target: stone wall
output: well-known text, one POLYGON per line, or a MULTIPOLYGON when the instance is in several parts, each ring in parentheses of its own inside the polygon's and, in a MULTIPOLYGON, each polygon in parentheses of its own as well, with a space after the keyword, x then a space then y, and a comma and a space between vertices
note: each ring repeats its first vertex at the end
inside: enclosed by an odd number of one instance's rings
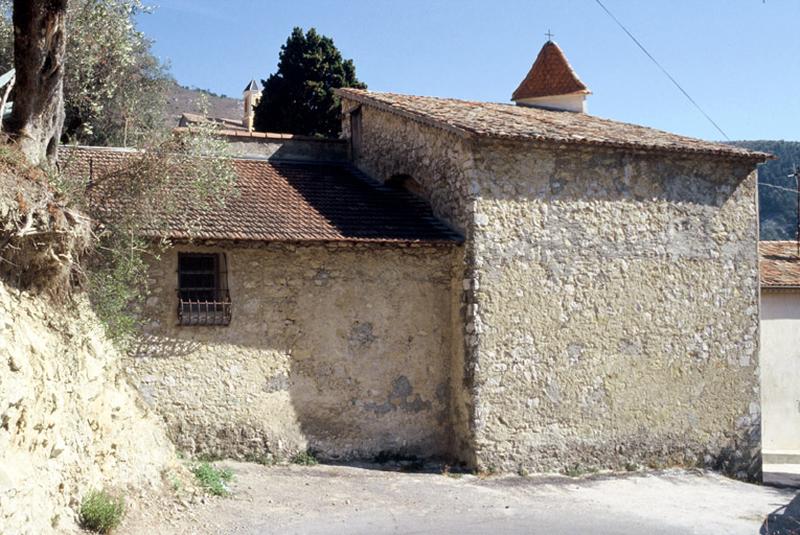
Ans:
MULTIPOLYGON (((358 165, 382 181, 397 173, 413 176, 439 215, 446 217, 466 235, 460 304, 464 333, 454 333, 464 344, 462 400, 454 399, 454 412, 466 415, 466 422, 454 418, 454 430, 468 446, 457 450, 464 459, 484 468, 537 470, 675 464, 703 464, 740 472, 757 470, 759 443, 757 223, 753 166, 718 159, 596 149, 581 149, 466 138, 363 105, 358 165)), ((356 107, 344 99, 345 112, 356 107)))
POLYGON ((76 511, 83 496, 92 489, 107 488, 128 495, 133 491, 161 490, 163 470, 171 469, 180 474, 173 448, 159 420, 146 408, 121 372, 119 355, 104 337, 97 320, 82 297, 64 306, 55 305, 43 298, 13 289, 0 282, 0 532, 10 534, 62 533, 76 529, 76 511))
POLYGON ((519 466, 536 470, 582 466, 623 467, 626 463, 707 465, 758 472, 759 434, 757 217, 755 199, 755 174, 750 166, 717 160, 590 150, 544 150, 497 143, 484 145, 476 156, 475 261, 477 285, 473 321, 479 334, 470 352, 475 361, 476 451, 481 463, 509 470, 519 466))
POLYGON ((387 181, 397 176, 410 176, 419 184, 420 193, 430 204, 435 214, 461 233, 467 239, 454 260, 454 287, 451 295, 453 354, 451 366, 451 419, 455 443, 452 454, 469 465, 475 465, 473 441, 471 437, 472 399, 470 390, 472 367, 465 359, 466 342, 472 335, 466 333, 468 304, 472 275, 472 262, 467 260, 474 256, 474 243, 471 238, 474 201, 470 176, 474 170, 472 146, 454 134, 414 123, 395 115, 343 99, 343 136, 350 134, 349 111, 359 108, 361 116, 361 144, 353 149, 355 164, 375 179, 387 181))
POLYGON ((237 456, 274 454, 285 457, 308 448, 327 459, 372 458, 382 453, 433 457, 446 455, 450 448, 449 399, 452 247, 434 248, 387 246, 307 246, 273 245, 256 248, 217 248, 180 246, 165 253, 151 268, 152 286, 146 313, 151 320, 137 356, 128 360, 127 367, 145 400, 161 414, 177 447, 188 452, 237 456), (224 252, 227 258, 228 284, 233 305, 232 322, 226 327, 176 326, 177 252, 224 252))

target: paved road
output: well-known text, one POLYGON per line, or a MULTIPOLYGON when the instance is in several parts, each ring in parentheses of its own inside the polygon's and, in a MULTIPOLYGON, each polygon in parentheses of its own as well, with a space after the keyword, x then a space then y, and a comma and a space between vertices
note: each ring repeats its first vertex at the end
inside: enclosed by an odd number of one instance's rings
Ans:
POLYGON ((739 483, 715 474, 678 471, 572 479, 564 477, 524 477, 512 476, 481 478, 470 475, 452 477, 439 474, 414 474, 350 467, 326 466, 304 467, 264 467, 248 463, 221 463, 232 468, 237 475, 231 498, 213 499, 155 518, 151 510, 134 512, 121 533, 147 533, 158 526, 159 533, 280 534, 487 534, 665 534, 800 535, 800 500, 793 491, 739 483))

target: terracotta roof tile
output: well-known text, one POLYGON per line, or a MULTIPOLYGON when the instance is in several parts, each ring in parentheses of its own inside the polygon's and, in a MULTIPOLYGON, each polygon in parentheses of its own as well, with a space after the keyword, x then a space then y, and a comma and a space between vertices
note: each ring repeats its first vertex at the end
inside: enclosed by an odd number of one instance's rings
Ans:
MULTIPOLYGON (((299 140, 331 144, 346 144, 348 141, 337 138, 328 138, 285 133, 250 131, 243 128, 219 128, 213 131, 217 135, 225 137, 254 139, 263 140, 299 140)), ((179 127, 173 128, 173 132, 180 134, 190 132, 192 127, 179 127)))
MULTIPOLYGON (((434 216, 428 205, 408 192, 379 184, 347 163, 317 163, 255 159, 233 159, 233 165, 237 175, 236 194, 221 207, 200 209, 180 204, 181 192, 174 191, 182 216, 170 216, 168 232, 159 234, 172 239, 240 240, 249 241, 438 243, 447 244, 461 241, 460 237, 434 216), (201 222, 200 227, 189 231, 186 214, 201 222)), ((137 154, 131 150, 88 147, 62 149, 60 159, 65 172, 88 176, 90 167, 94 180, 124 165, 137 154)), ((113 200, 99 198, 93 201, 101 210, 113 204, 113 200)))
POLYGON ((578 77, 572 68, 561 50, 555 42, 548 41, 542 48, 529 72, 512 95, 512 100, 578 93, 589 94, 591 93, 586 86, 578 77))
POLYGON ((800 255, 798 255, 798 246, 796 241, 763 241, 759 243, 761 283, 763 288, 800 288, 800 255))
POLYGON ((200 125, 213 125, 222 129, 242 131, 247 132, 247 128, 242 125, 242 121, 240 119, 236 119, 221 117, 210 117, 195 113, 183 112, 179 120, 179 124, 185 125, 177 128, 183 128, 200 125))
POLYGON ((505 104, 469 101, 445 98, 403 95, 390 93, 378 93, 349 88, 336 90, 340 96, 427 124, 453 132, 463 137, 480 137, 562 145, 583 145, 662 152, 702 154, 757 162, 769 159, 771 155, 724 144, 706 141, 674 134, 642 126, 609 120, 586 114, 542 109, 505 104))

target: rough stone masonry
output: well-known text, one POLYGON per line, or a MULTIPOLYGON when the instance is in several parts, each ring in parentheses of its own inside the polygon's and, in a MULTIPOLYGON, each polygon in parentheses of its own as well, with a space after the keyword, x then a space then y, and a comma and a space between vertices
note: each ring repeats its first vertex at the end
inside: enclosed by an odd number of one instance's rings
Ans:
MULTIPOLYGON (((213 221, 246 234, 252 211, 287 220, 271 230, 279 238, 231 241, 205 228, 206 241, 174 247, 152 265, 145 340, 127 367, 146 400, 163 416, 178 447, 198 453, 289 456, 308 447, 324 458, 339 460, 393 456, 434 457, 480 469, 539 471, 681 464, 718 467, 745 477, 758 475, 760 454, 759 424, 757 227, 754 167, 765 155, 575 113, 525 109, 512 106, 342 90, 343 127, 354 167, 369 177, 347 187, 382 195, 410 192, 434 214, 426 217, 408 199, 394 221, 379 232, 435 217, 464 239, 443 243, 362 243, 339 234, 375 218, 367 199, 340 206, 345 184, 326 178, 333 168, 317 167, 318 178, 304 184, 280 164, 262 178, 249 178, 253 193, 281 186, 277 204, 215 214, 213 221), (224 253, 234 312, 229 326, 187 327, 176 322, 178 253, 224 253), (313 219, 338 237, 300 244, 294 237, 313 219), (291 217, 295 206, 312 206, 308 221, 291 217)), ((242 161, 239 169, 255 169, 256 163, 242 161)))
POLYGON ((150 267, 152 290, 145 309, 150 320, 135 357, 128 359, 128 370, 146 401, 161 413, 178 448, 188 452, 240 457, 252 455, 286 458, 307 448, 328 459, 371 458, 390 451, 423 457, 447 457, 450 451, 449 370, 451 287, 452 248, 274 244, 261 247, 239 248, 180 245, 164 254, 150 267), (230 292, 235 298, 235 316, 228 327, 188 327, 175 324, 177 253, 186 252, 226 252, 230 292))
MULTIPOLYGON (((568 467, 621 467, 638 463, 654 466, 666 464, 710 465, 749 475, 758 473, 759 453, 758 308, 756 182, 753 162, 739 157, 658 150, 636 150, 512 140, 460 134, 449 126, 409 113, 405 102, 395 106, 355 92, 343 94, 345 113, 357 114, 358 134, 353 151, 357 165, 376 178, 411 177, 435 211, 466 235, 460 303, 463 324, 453 339, 464 347, 464 370, 452 377, 454 428, 459 437, 456 455, 477 467, 505 470, 556 470, 568 467)), ((351 135, 352 118, 345 116, 345 136, 351 135)))

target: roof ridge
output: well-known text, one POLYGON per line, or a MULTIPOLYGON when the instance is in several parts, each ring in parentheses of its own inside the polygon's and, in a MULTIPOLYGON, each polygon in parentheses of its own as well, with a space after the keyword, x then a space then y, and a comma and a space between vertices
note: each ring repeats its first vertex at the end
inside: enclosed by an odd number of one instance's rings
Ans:
POLYGON ((451 132, 462 137, 478 137, 550 145, 581 145, 623 150, 636 150, 660 153, 680 153, 748 160, 758 162, 773 158, 771 154, 672 133, 654 128, 586 114, 565 113, 555 110, 517 106, 504 103, 469 101, 459 99, 373 92, 343 88, 335 90, 337 95, 418 121, 423 124, 451 132), (511 121, 491 117, 491 113, 500 113, 517 120, 511 121), (469 109, 456 109, 461 105, 468 105, 469 109))

